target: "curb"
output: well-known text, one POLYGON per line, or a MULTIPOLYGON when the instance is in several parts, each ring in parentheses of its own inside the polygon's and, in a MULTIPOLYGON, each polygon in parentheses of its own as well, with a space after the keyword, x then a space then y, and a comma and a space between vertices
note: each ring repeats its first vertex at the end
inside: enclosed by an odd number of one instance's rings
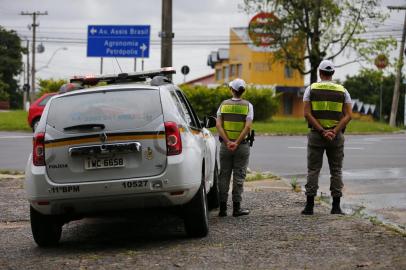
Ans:
POLYGON ((278 179, 266 179, 258 180, 248 181, 244 183, 244 189, 251 191, 291 191, 292 189, 288 183, 287 181, 282 178, 278 179))
POLYGON ((25 177, 25 175, 23 174, 0 174, 0 180, 5 179, 24 179, 25 177))

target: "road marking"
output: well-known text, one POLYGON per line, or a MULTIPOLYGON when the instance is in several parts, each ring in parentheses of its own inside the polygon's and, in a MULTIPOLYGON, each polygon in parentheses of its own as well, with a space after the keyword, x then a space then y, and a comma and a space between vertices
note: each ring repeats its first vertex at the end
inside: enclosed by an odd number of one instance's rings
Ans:
MULTIPOLYGON (((345 147, 346 150, 364 150, 364 148, 362 147, 345 147)), ((306 149, 307 147, 291 146, 287 147, 290 149, 306 149)))
POLYGON ((365 138, 362 140, 369 142, 379 142, 384 138, 365 138))
POLYGON ((359 144, 360 145, 372 145, 376 143, 373 142, 346 142, 346 145, 350 144, 355 145, 359 144))
POLYGON ((4 136, 0 137, 0 139, 14 139, 27 138, 31 138, 34 136, 30 135, 32 136, 22 135, 18 135, 16 136, 4 136))

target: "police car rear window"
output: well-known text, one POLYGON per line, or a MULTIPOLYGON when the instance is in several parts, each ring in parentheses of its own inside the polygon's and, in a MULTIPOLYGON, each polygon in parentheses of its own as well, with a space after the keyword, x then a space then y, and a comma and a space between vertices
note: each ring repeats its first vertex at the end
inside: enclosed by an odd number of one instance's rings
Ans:
POLYGON ((104 124, 105 130, 139 129, 155 120, 162 115, 162 109, 159 92, 151 89, 145 90, 127 90, 115 90, 109 91, 84 93, 68 96, 63 96, 53 100, 50 106, 47 119, 47 124, 62 132, 65 127, 90 124, 104 124))

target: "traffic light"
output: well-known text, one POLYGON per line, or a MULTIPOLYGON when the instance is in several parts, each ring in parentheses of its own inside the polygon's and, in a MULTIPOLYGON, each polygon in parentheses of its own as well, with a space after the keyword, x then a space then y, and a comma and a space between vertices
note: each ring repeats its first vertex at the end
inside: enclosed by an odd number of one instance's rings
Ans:
POLYGON ((30 85, 26 83, 23 85, 23 90, 28 93, 30 89, 30 85))

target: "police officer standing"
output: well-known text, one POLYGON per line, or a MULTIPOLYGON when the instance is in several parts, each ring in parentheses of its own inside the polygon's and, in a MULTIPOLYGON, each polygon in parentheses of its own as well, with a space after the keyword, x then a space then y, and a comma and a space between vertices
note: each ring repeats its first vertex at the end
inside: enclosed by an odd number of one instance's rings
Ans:
POLYGON ((332 77, 335 71, 334 64, 328 60, 323 60, 318 67, 321 81, 310 85, 305 91, 303 99, 304 103, 304 115, 311 129, 308 135, 307 158, 307 165, 308 171, 306 189, 307 202, 302 214, 307 215, 313 215, 314 199, 317 193, 319 173, 322 167, 323 157, 325 150, 327 155, 330 171, 330 189, 333 200, 331 214, 343 214, 340 205, 340 199, 342 195, 343 182, 342 181, 342 166, 344 155, 344 138, 343 131, 351 119, 352 112, 351 99, 347 90, 341 85, 337 84, 332 81, 332 77))
POLYGON ((232 98, 222 102, 217 112, 217 118, 216 127, 222 142, 220 148, 220 167, 219 184, 220 206, 219 217, 227 216, 227 205, 229 186, 230 186, 231 174, 233 174, 233 186, 232 190, 233 212, 233 216, 236 217, 249 214, 249 210, 243 209, 241 207, 243 184, 245 180, 250 151, 250 146, 248 142, 247 137, 251 129, 254 113, 252 104, 240 98, 245 91, 246 85, 243 79, 235 79, 228 84, 232 93, 232 98))

